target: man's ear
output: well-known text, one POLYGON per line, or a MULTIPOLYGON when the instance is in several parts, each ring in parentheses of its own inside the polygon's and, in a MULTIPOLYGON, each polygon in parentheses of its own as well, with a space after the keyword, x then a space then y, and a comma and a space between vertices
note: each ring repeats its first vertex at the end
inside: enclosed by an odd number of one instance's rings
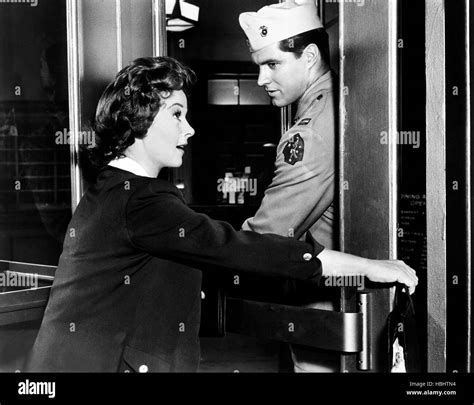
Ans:
POLYGON ((304 49, 302 57, 304 57, 307 63, 310 68, 321 63, 321 54, 319 50, 318 46, 312 43, 313 44, 310 44, 304 49))

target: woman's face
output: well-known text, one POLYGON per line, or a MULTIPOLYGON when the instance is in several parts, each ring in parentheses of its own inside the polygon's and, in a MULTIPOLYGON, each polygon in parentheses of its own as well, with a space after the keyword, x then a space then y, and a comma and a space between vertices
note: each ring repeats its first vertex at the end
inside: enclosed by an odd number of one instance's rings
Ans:
POLYGON ((187 109, 187 98, 183 90, 173 91, 169 97, 165 99, 151 126, 148 130, 147 134, 143 139, 145 153, 154 166, 160 169, 166 167, 180 167, 182 164, 182 158, 184 154, 184 150, 189 138, 195 134, 194 130, 189 124, 186 119, 187 109))

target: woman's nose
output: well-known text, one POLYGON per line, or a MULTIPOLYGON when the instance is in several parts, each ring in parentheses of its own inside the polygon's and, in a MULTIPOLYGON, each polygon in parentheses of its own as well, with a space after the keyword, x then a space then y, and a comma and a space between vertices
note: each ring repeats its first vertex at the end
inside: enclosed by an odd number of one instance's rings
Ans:
POLYGON ((191 125, 186 120, 187 127, 185 131, 185 133, 186 137, 190 137, 194 136, 195 132, 195 131, 191 125))

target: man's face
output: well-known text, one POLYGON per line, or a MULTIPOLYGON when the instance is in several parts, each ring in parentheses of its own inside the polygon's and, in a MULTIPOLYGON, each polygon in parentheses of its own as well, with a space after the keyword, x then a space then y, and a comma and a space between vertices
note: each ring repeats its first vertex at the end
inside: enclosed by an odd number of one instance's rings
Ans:
POLYGON ((308 87, 309 81, 309 73, 304 55, 297 59, 295 54, 291 52, 284 52, 279 49, 278 43, 274 43, 252 54, 252 60, 259 66, 260 72, 259 71, 258 85, 264 87, 272 100, 272 104, 278 107, 286 106, 298 100, 303 94, 308 87))

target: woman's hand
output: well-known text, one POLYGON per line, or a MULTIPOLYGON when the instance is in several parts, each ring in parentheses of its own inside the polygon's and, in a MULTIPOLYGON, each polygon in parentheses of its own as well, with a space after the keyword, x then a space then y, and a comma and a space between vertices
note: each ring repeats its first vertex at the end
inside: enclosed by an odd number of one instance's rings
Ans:
POLYGON ((403 261, 395 260, 373 260, 327 249, 325 249, 317 256, 322 264, 322 273, 324 277, 354 275, 359 274, 365 276, 370 280, 374 282, 385 283, 391 283, 398 282, 407 286, 411 295, 413 294, 418 283, 418 279, 414 270, 408 266, 403 261))
POLYGON ((409 289, 410 294, 413 294, 418 283, 418 277, 416 276, 416 272, 402 261, 398 260, 369 260, 369 262, 366 271, 366 275, 368 279, 374 282, 385 283, 390 283, 397 282, 406 285, 409 289))

